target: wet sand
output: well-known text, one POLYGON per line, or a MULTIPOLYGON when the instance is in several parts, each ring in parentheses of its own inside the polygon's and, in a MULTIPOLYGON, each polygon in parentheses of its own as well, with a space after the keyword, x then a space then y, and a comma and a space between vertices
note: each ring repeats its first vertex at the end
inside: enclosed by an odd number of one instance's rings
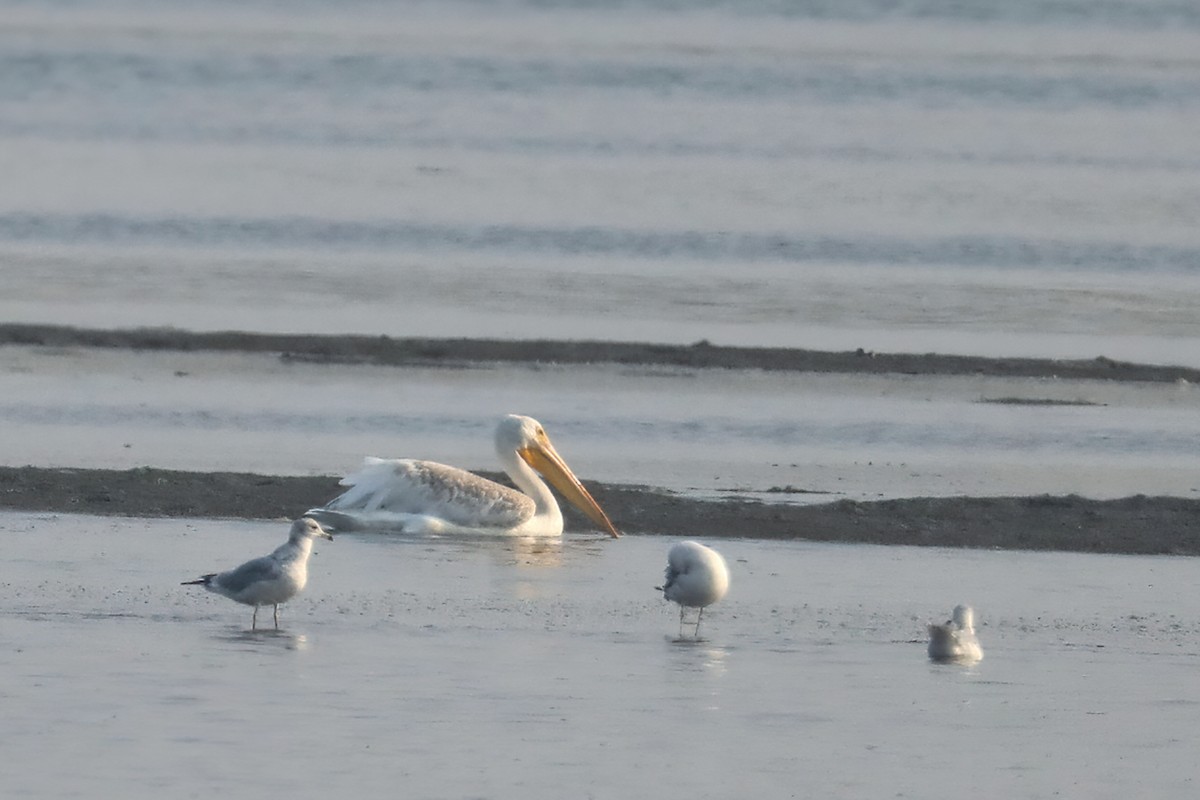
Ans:
MULTIPOLYGON (((859 543, 1137 554, 1200 555, 1200 499, 1136 496, 1113 500, 1094 500, 1076 496, 915 498, 869 502, 843 500, 823 505, 794 506, 739 499, 707 500, 684 497, 642 486, 589 484, 593 494, 625 533, 715 538, 724 536, 859 543)), ((337 477, 299 477, 220 472, 205 473, 143 468, 125 471, 0 467, 0 509, 141 517, 273 519, 294 517, 338 494, 337 477)), ((567 531, 589 531, 590 523, 567 507, 567 531)))

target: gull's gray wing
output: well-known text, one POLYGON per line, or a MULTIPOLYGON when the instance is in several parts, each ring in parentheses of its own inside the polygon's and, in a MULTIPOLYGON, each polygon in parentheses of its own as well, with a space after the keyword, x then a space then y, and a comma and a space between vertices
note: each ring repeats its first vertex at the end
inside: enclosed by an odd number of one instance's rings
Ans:
POLYGON ((247 562, 231 570, 222 573, 213 578, 212 583, 223 591, 232 594, 240 593, 256 583, 277 577, 280 573, 280 566, 277 560, 271 556, 263 556, 247 562))

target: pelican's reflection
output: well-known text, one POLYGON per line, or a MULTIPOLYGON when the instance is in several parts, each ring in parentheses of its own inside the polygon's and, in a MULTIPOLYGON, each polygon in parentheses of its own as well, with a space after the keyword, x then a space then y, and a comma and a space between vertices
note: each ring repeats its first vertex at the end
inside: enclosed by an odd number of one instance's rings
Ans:
POLYGON ((519 567, 555 568, 563 566, 563 544, 561 538, 551 537, 512 537, 507 540, 507 549, 519 567))
POLYGON ((488 553, 496 564, 506 566, 548 568, 560 567, 563 563, 563 542, 559 537, 457 534, 452 536, 419 536, 414 539, 438 546, 446 546, 462 554, 482 551, 488 553))
POLYGON ((548 569, 555 569, 563 566, 563 552, 561 539, 542 537, 515 537, 505 541, 502 548, 495 550, 506 566, 516 566, 516 572, 513 578, 512 595, 519 600, 534 600, 547 595, 547 577, 544 571, 548 569))

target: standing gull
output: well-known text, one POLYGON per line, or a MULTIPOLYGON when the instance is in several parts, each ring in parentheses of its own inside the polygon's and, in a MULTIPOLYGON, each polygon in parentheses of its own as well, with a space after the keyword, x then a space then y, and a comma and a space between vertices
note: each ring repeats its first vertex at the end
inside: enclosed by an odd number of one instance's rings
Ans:
POLYGON ((929 657, 935 661, 968 664, 977 662, 983 658, 983 652, 974 630, 974 613, 971 607, 959 604, 953 611, 953 618, 942 624, 930 624, 928 628, 930 639, 928 650, 929 657))
POLYGON ((307 581, 307 565, 315 536, 332 540, 332 535, 323 529, 317 521, 304 516, 292 524, 288 540, 269 555, 254 559, 226 572, 207 574, 196 580, 184 582, 180 585, 202 585, 208 590, 244 604, 255 606, 251 629, 256 629, 257 612, 260 605, 273 605, 275 629, 279 628, 278 606, 303 590, 307 581))
POLYGON ((511 534, 525 536, 561 536, 564 521, 558 503, 542 478, 548 480, 567 499, 614 539, 620 535, 611 521, 557 453, 540 422, 527 416, 509 415, 501 419, 495 431, 495 448, 504 469, 518 489, 513 489, 458 468, 426 460, 366 458, 363 468, 340 482, 349 489, 323 506, 305 512, 334 530, 375 530, 439 534, 511 534))
POLYGON ((727 565, 724 559, 718 552, 695 541, 684 541, 673 546, 669 552, 664 585, 655 588, 661 590, 666 600, 680 604, 680 638, 683 634, 685 608, 694 607, 699 609, 694 635, 698 638, 703 609, 723 598, 728 590, 730 579, 727 565))

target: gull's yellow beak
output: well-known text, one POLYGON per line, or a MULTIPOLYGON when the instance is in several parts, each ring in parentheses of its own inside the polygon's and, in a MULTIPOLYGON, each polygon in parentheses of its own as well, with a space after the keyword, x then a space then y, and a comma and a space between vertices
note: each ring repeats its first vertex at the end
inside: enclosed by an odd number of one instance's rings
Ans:
POLYGON ((544 477, 570 502, 614 538, 619 538, 620 534, 605 513, 568 467, 552 446, 545 434, 541 433, 534 443, 517 451, 521 458, 544 477))

